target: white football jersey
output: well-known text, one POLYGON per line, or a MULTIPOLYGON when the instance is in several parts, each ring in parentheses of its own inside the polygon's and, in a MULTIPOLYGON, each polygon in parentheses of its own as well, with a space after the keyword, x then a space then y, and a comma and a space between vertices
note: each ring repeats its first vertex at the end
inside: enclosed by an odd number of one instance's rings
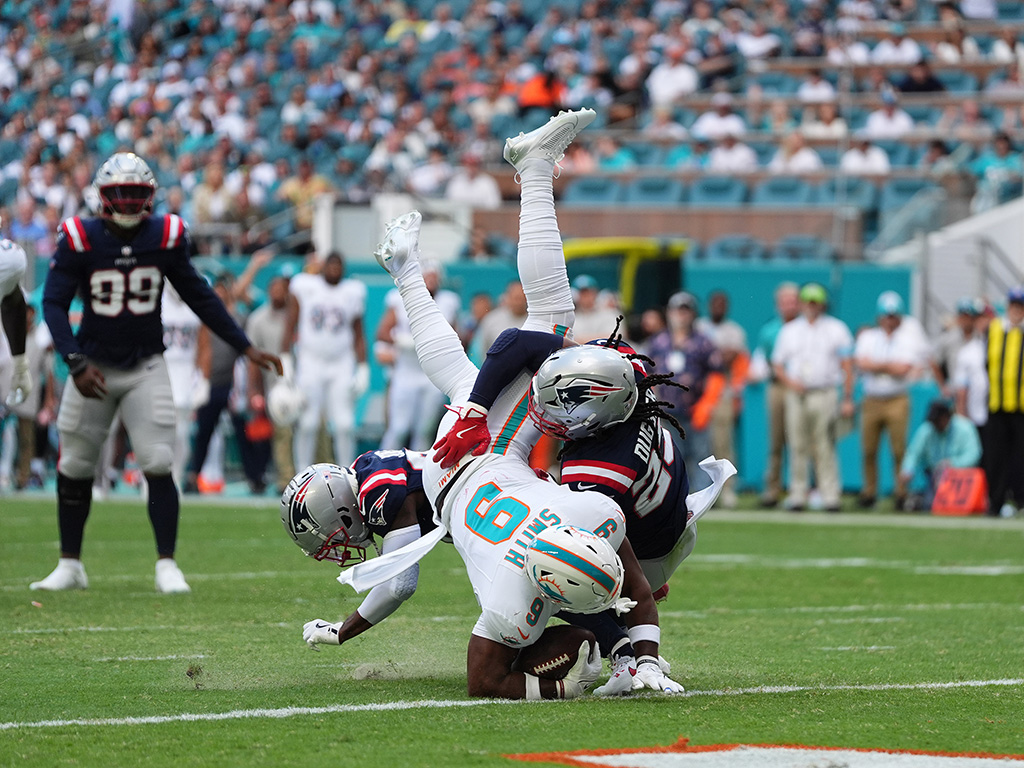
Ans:
POLYGON ((616 551, 625 537, 625 519, 619 506, 610 497, 591 491, 575 492, 564 486, 540 480, 522 461, 496 457, 472 473, 472 480, 458 489, 452 489, 453 499, 445 501, 445 521, 455 546, 465 562, 468 576, 482 612, 472 633, 509 646, 527 646, 536 641, 550 617, 559 610, 559 606, 543 598, 524 572, 526 549, 539 532, 550 526, 567 524, 593 531, 606 538, 616 551))
MULTIPOLYGON (((404 337, 409 343, 396 345, 397 356, 394 366, 395 378, 406 375, 423 375, 415 349, 411 344, 412 332, 407 313, 398 290, 392 288, 385 297, 385 307, 394 311, 396 323, 392 331, 392 339, 397 340, 404 337)), ((447 322, 454 327, 461 307, 461 302, 457 294, 447 290, 440 290, 432 297, 447 322)))
POLYGON ((202 323, 197 315, 180 298, 176 292, 165 284, 161 307, 161 319, 164 331, 163 338, 165 349, 164 356, 170 366, 183 364, 195 367, 199 332, 202 323))
MULTIPOLYGON (((0 299, 9 295, 20 286, 27 268, 27 257, 25 251, 17 244, 5 238, 0 238, 0 299)), ((8 360, 11 356, 10 349, 2 327, 0 327, 0 361, 8 360)))
POLYGON ((364 315, 366 299, 366 286, 361 282, 345 278, 336 285, 330 285, 320 276, 302 272, 290 280, 290 291, 298 300, 299 310, 297 354, 306 357, 314 357, 333 362, 339 359, 354 356, 353 322, 364 315))

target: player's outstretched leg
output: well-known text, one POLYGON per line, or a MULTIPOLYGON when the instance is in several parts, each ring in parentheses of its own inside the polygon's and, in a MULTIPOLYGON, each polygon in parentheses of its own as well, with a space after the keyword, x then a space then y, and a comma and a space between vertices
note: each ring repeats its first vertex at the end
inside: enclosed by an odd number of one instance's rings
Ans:
POLYGON ((419 249, 418 242, 419 232, 422 221, 422 216, 419 212, 414 210, 393 220, 387 225, 384 239, 378 246, 374 253, 377 262, 393 277, 397 277, 406 265, 411 262, 419 262, 419 249))
POLYGON ((504 152, 505 159, 514 166, 521 184, 521 199, 517 261, 517 268, 528 303, 528 318, 523 328, 567 333, 574 323, 574 311, 555 208, 552 176, 556 165, 575 136, 595 119, 596 113, 590 108, 571 112, 561 112, 542 126, 528 133, 507 139, 504 152))
POLYGON ((459 338, 436 305, 424 282, 420 268, 418 238, 422 217, 416 210, 391 221, 386 228, 385 237, 375 251, 375 259, 394 278, 407 312, 418 358, 422 368, 433 385, 453 401, 468 395, 478 371, 466 355, 459 338))

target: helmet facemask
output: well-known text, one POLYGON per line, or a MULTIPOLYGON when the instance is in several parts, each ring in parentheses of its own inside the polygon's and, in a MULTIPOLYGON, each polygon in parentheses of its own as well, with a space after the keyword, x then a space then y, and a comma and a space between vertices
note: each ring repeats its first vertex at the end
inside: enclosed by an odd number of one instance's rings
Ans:
POLYGON ((100 166, 93 183, 99 198, 99 215, 126 229, 137 227, 152 213, 157 185, 154 175, 144 160, 133 153, 121 152, 113 155, 100 166))
POLYGON ((353 470, 330 464, 315 464, 294 477, 282 495, 281 504, 282 522, 288 534, 306 555, 319 561, 328 560, 344 567, 364 561, 366 557, 366 547, 372 543, 372 535, 358 508, 358 490, 353 470))

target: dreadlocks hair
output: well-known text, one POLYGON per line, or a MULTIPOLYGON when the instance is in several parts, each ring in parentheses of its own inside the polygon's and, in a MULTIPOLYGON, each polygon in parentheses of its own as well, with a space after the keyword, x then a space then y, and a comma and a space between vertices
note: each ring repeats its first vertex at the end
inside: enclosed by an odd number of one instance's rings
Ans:
MULTIPOLYGON (((658 373, 649 372, 637 383, 638 399, 632 413, 625 423, 653 419, 664 419, 677 430, 681 438, 685 439, 685 431, 677 419, 665 409, 672 409, 676 406, 669 402, 657 399, 653 392, 653 388, 660 385, 673 386, 688 392, 688 387, 676 381, 674 372, 658 373)), ((624 316, 618 315, 614 329, 607 339, 601 340, 600 344, 617 350, 623 343, 619 328, 624 316)), ((653 369, 657 365, 653 359, 639 352, 631 351, 622 353, 627 360, 638 360, 653 369)), ((569 446, 569 442, 564 442, 557 456, 557 461, 561 459, 569 446)), ((597 435, 593 435, 583 440, 591 439, 597 435)))

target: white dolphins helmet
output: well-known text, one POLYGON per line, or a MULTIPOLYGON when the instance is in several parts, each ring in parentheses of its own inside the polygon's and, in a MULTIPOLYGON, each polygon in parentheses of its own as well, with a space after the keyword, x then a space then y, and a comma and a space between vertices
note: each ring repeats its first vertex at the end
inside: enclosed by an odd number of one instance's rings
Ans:
POLYGON ((291 426, 297 422, 306 403, 305 396, 293 383, 284 378, 279 378, 267 393, 266 400, 267 413, 273 423, 278 426, 291 426))
POLYGON ((599 613, 613 606, 621 593, 624 570, 621 560, 609 542, 588 530, 568 525, 561 525, 547 528, 539 533, 526 550, 525 570, 531 581, 544 597, 573 613, 599 613))
POLYGON ((632 413, 638 399, 638 391, 632 363, 620 351, 604 346, 588 344, 564 348, 553 353, 543 362, 532 379, 529 403, 529 415, 536 427, 545 434, 563 440, 578 440, 589 436, 601 429, 626 421, 632 413))
POLYGON ((332 464, 322 463, 309 466, 291 480, 281 497, 281 519, 287 533, 306 555, 318 560, 332 560, 342 567, 366 560, 366 546, 372 543, 372 534, 358 509, 358 491, 355 473, 352 469, 332 464))
POLYGON ((145 161, 132 152, 120 152, 113 155, 101 165, 95 176, 94 186, 99 198, 99 215, 110 220, 118 226, 130 229, 136 227, 152 212, 157 183, 154 175, 145 161))

